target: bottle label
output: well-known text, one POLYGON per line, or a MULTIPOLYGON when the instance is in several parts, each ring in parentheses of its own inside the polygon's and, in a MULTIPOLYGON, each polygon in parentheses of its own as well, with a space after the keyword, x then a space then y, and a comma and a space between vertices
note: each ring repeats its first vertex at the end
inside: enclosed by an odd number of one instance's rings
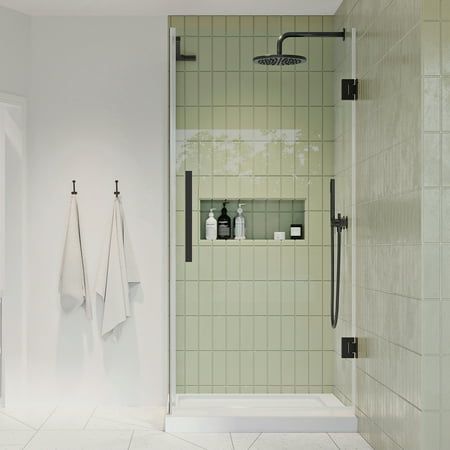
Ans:
POLYGON ((218 226, 218 236, 226 238, 227 237, 231 237, 231 228, 227 222, 221 223, 219 221, 218 226))

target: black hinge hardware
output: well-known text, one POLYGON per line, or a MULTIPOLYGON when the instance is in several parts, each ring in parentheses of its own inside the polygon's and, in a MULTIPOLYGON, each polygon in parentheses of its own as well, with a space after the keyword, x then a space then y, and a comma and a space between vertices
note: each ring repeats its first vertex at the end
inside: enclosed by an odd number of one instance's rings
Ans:
POLYGON ((341 356, 343 358, 358 358, 358 338, 354 337, 342 337, 342 341, 341 356))
POLYGON ((196 61, 196 56, 194 55, 182 55, 181 52, 181 37, 177 36, 176 39, 176 61, 196 61))
POLYGON ((342 100, 357 100, 358 98, 358 79, 343 79, 341 80, 342 86, 342 100))

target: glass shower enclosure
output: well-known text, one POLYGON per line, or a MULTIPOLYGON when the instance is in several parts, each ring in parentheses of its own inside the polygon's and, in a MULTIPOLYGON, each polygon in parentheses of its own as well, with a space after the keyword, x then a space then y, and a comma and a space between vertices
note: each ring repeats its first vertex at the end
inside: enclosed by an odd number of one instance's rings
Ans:
POLYGON ((272 53, 279 35, 288 31, 334 31, 333 16, 176 16, 170 18, 170 378, 169 412, 165 427, 173 431, 250 431, 255 430, 290 431, 355 431, 356 421, 352 407, 355 361, 340 359, 340 337, 355 335, 354 287, 352 281, 353 203, 352 176, 354 152, 354 108, 351 102, 340 100, 340 78, 355 78, 355 33, 347 31, 345 40, 308 37, 285 40, 284 53, 305 55, 307 63, 289 66, 265 66, 253 64, 253 56, 272 53), (336 208, 350 217, 350 228, 343 236, 340 322, 334 331, 330 324, 330 240, 329 179, 336 178, 336 208), (206 240, 206 221, 212 209, 216 220, 225 212, 231 223, 230 239, 206 240), (245 221, 245 239, 235 239, 234 220, 241 204, 245 221))

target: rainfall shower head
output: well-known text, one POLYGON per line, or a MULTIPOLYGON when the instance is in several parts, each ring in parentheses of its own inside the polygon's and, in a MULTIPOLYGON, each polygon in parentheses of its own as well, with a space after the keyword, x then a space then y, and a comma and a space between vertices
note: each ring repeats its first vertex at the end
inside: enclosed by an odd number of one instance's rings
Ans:
POLYGON ((293 65, 307 62, 307 57, 299 55, 293 55, 283 54, 282 47, 283 42, 286 38, 297 37, 339 37, 345 40, 345 27, 342 32, 286 32, 279 37, 277 41, 277 53, 272 55, 267 55, 257 56, 253 58, 253 62, 258 64, 275 66, 276 65, 293 65))
POLYGON ((298 55, 288 55, 277 54, 273 55, 266 55, 258 56, 253 58, 253 62, 263 65, 293 65, 303 63, 307 61, 306 57, 298 55))

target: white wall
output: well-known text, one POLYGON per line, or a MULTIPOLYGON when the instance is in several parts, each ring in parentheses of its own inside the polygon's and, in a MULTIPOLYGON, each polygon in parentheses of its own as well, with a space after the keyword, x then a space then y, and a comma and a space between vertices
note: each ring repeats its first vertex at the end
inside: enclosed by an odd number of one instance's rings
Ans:
POLYGON ((28 177, 29 224, 28 228, 29 252, 28 355, 29 393, 35 401, 94 402, 153 405, 165 405, 167 397, 167 201, 167 136, 168 96, 167 17, 82 18, 42 17, 32 19, 31 81, 29 104, 28 177), (62 314, 58 301, 58 278, 72 179, 76 179, 87 260, 87 267, 92 292, 99 259, 112 209, 115 178, 119 179, 129 229, 142 279, 142 300, 134 303, 134 318, 128 321, 118 342, 104 341, 99 335, 96 322, 88 323, 81 310, 70 316, 62 314))
POLYGON ((28 88, 29 66, 29 48, 30 18, 22 14, 0 7, 0 92, 21 95, 26 95, 28 88))

